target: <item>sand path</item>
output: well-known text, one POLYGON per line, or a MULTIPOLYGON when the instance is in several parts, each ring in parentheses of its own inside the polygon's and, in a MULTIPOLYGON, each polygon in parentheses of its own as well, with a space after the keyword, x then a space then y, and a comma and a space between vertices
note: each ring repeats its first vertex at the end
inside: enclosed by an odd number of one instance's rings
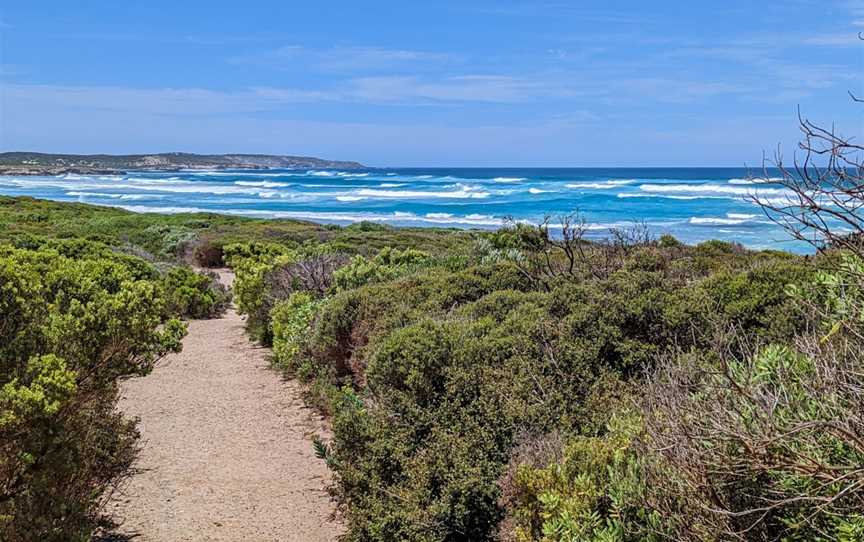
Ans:
MULTIPOLYGON (((135 475, 107 507, 106 513, 121 525, 104 539, 146 541, 335 541, 341 531, 339 523, 332 519, 333 504, 325 490, 330 478, 325 464, 314 456, 310 435, 327 433, 322 419, 303 405, 298 383, 284 380, 268 367, 268 350, 250 343, 244 331, 242 318, 231 308, 222 319, 191 321, 182 353, 166 357, 149 376, 124 383, 120 409, 128 415, 139 417, 143 446, 135 475)), ((234 278, 227 270, 219 274, 229 284, 234 278)))

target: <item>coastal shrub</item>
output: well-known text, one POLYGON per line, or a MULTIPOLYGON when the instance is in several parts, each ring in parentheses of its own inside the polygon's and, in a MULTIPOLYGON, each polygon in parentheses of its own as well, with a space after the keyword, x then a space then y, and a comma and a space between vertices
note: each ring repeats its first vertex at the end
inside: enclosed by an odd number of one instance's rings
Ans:
POLYGON ((269 298, 276 299, 287 299, 292 293, 300 291, 310 292, 317 297, 325 295, 333 286, 339 271, 348 260, 344 255, 330 252, 325 246, 315 250, 303 250, 298 252, 293 261, 278 260, 271 269, 266 272, 264 279, 264 287, 269 298))
POLYGON ((496 266, 477 266, 455 272, 439 267, 430 267, 388 282, 371 283, 360 287, 339 292, 328 299, 321 307, 312 327, 309 339, 310 354, 319 366, 332 366, 338 376, 350 375, 358 382, 363 382, 369 343, 392 330, 409 324, 423 317, 456 309, 498 289, 526 289, 527 283, 514 267, 504 264, 496 266))
POLYGON ((670 234, 664 234, 659 237, 657 244, 662 248, 672 248, 685 246, 677 238, 670 234))
POLYGON ((364 221, 355 222, 344 227, 344 230, 364 232, 373 232, 390 231, 394 230, 394 227, 389 225, 364 220, 364 221))
POLYGON ((521 223, 510 223, 492 233, 486 234, 485 238, 495 249, 504 250, 511 249, 529 251, 533 252, 541 250, 544 244, 544 236, 542 230, 534 226, 521 223))
MULTIPOLYGON (((500 504, 499 479, 509 460, 516 428, 579 430, 597 425, 588 409, 616 407, 614 395, 600 396, 612 389, 616 367, 634 369, 661 349, 659 342, 674 336, 657 305, 671 304, 673 287, 662 288, 662 278, 621 272, 602 287, 572 284, 550 293, 478 288, 479 268, 472 275, 446 274, 434 286, 441 288, 445 282, 461 292, 476 292, 452 310, 453 292, 420 295, 419 313, 403 312, 409 323, 393 322, 372 336, 365 348, 365 384, 357 402, 341 403, 346 411, 337 406, 333 463, 342 497, 350 503, 352 536, 361 539, 449 540, 468 532, 471 540, 491 539, 504 512, 500 504), (451 310, 437 313, 422 306, 435 300, 451 310), (398 451, 384 458, 381 450, 398 451), (366 428, 361 435, 353 427, 366 428), (618 297, 603 294, 612 290, 618 297)), ((328 336, 345 350, 356 346, 355 322, 364 319, 366 293, 383 289, 383 285, 370 285, 335 296, 322 307, 315 326, 336 325, 328 336)), ((418 277, 396 281, 394 296, 410 305, 418 277)))
POLYGON ((760 263, 745 271, 719 271, 703 281, 702 287, 713 301, 717 310, 716 316, 728 325, 757 335, 767 342, 788 340, 801 330, 805 322, 799 302, 788 294, 788 288, 813 283, 816 277, 814 268, 797 262, 786 262, 781 260, 760 263))
POLYGON ((280 264, 286 264, 294 261, 295 255, 287 249, 279 245, 267 244, 234 244, 224 246, 225 257, 235 274, 232 289, 238 312, 247 315, 247 329, 254 338, 266 345, 272 344, 272 336, 269 320, 269 313, 272 308, 272 301, 268 296, 265 278, 268 272, 280 264))
POLYGON ((575 436, 565 442, 561 438, 551 444, 559 449, 543 454, 543 444, 528 442, 517 447, 506 474, 502 479, 503 500, 509 514, 501 526, 498 538, 515 542, 561 542, 572 541, 623 542, 633 540, 652 542, 668 539, 668 531, 660 514, 647 505, 647 497, 650 491, 642 472, 643 461, 633 448, 633 442, 640 430, 639 417, 623 412, 611 418, 604 436, 575 436))
POLYGON ((165 289, 166 309, 168 315, 197 319, 219 317, 228 307, 231 297, 226 287, 220 283, 216 274, 212 273, 199 273, 187 267, 174 267, 168 271, 162 279, 162 283, 165 289))
POLYGON ((246 243, 233 243, 227 244, 222 247, 223 259, 229 266, 234 267, 238 260, 249 259, 254 260, 261 263, 274 261, 278 257, 292 254, 292 250, 284 244, 265 242, 248 242, 246 243))
POLYGON ((129 279, 136 280, 142 279, 153 280, 157 278, 159 274, 157 268, 141 258, 125 253, 118 249, 97 241, 86 239, 45 239, 44 243, 37 246, 38 250, 55 251, 61 256, 72 259, 111 262, 123 265, 127 270, 129 279))
POLYGON ((427 320, 397 331, 386 339, 370 362, 368 378, 370 393, 381 398, 381 405, 366 406, 360 398, 342 399, 336 406, 333 465, 339 476, 341 493, 350 505, 351 524, 347 538, 355 540, 445 540, 459 533, 469 540, 488 540, 490 527, 499 519, 494 483, 497 478, 502 447, 507 443, 506 426, 482 423, 495 407, 477 387, 485 387, 485 380, 479 379, 486 366, 471 363, 481 345, 470 340, 480 332, 469 324, 439 323, 427 320), (404 422, 396 424, 387 421, 392 415, 404 422))
POLYGON ((509 261, 518 262, 525 265, 525 256, 523 252, 516 248, 498 248, 493 241, 487 238, 481 238, 476 241, 474 247, 474 253, 477 259, 478 263, 485 265, 492 265, 500 262, 509 261))
POLYGON ((285 300, 278 302, 271 311, 271 318, 273 333, 273 353, 276 364, 281 368, 291 373, 296 374, 307 381, 315 376, 314 371, 310 366, 304 364, 300 354, 307 336, 311 322, 320 303, 309 292, 294 292, 285 300))
POLYGON ((675 359, 663 367, 648 390, 647 450, 660 450, 660 457, 648 482, 658 491, 673 498, 651 499, 661 515, 680 519, 675 536, 683 539, 712 540, 719 536, 749 540, 840 540, 844 532, 861 532, 864 504, 860 466, 864 460, 861 438, 864 434, 864 382, 860 379, 862 364, 858 346, 821 343, 814 337, 802 352, 783 345, 768 345, 750 357, 717 361, 690 357, 675 359))
POLYGON ((184 226, 159 224, 155 224, 146 228, 134 237, 133 241, 153 254, 163 258, 175 258, 182 255, 185 251, 198 237, 198 233, 194 230, 184 226))
POLYGON ((377 253, 373 258, 369 259, 362 256, 356 256, 346 265, 334 273, 333 281, 337 290, 344 290, 358 287, 370 283, 390 280, 413 271, 426 264, 430 261, 429 255, 419 250, 407 249, 401 251, 386 247, 377 253))
POLYGON ((102 496, 124 476, 135 457, 137 434, 134 423, 115 412, 118 378, 147 374, 162 355, 178 350, 186 328, 177 320, 166 320, 165 292, 146 261, 133 264, 131 257, 102 251, 103 246, 65 245, 76 256, 68 256, 47 245, 33 251, 0 244, 0 378, 0 539, 11 542, 86 540, 96 523, 102 496))
MULTIPOLYGON (((313 320, 304 351, 315 367, 331 368, 334 386, 347 381, 356 387, 349 397, 335 400, 333 462, 341 498, 349 505, 350 539, 376 540, 395 539, 439 540, 458 539, 469 531, 477 541, 492 538, 502 517, 522 523, 526 538, 557 540, 590 539, 632 540, 661 535, 658 521, 671 522, 644 499, 654 498, 635 444, 641 436, 634 430, 622 437, 625 404, 632 404, 632 389, 656 363, 680 349, 709 353, 716 334, 734 324, 741 337, 790 339, 802 326, 785 291, 789 284, 805 283, 813 276, 810 268, 786 257, 761 257, 744 251, 735 262, 719 264, 727 253, 698 257, 724 271, 707 272, 688 247, 662 248, 651 244, 631 247, 608 273, 556 277, 543 288, 522 273, 515 261, 502 261, 453 271, 438 267, 341 291, 321 303, 313 320), (500 475, 508 471, 517 435, 524 430, 535 434, 559 430, 568 436, 557 461, 534 465, 535 472, 526 473, 524 501, 501 499, 500 475), (539 496, 558 491, 559 502, 540 503, 539 496), (759 317, 776 310, 778 323, 759 317), (576 520, 575 509, 585 513, 576 520)), ((602 250, 589 257, 604 257, 602 250)))
MULTIPOLYGON (((711 541, 719 537, 746 540, 858 540, 864 531, 864 481, 859 470, 864 461, 864 375, 861 351, 862 310, 861 267, 859 259, 843 254, 840 267, 816 272, 806 269, 779 274, 785 278, 803 273, 807 280, 789 283, 784 293, 788 301, 778 305, 774 280, 749 275, 745 284, 721 274, 722 298, 730 289, 737 293, 727 307, 754 327, 765 331, 764 322, 747 317, 780 306, 795 316, 796 337, 771 344, 763 340, 755 348, 741 349, 719 344, 710 352, 699 354, 691 352, 666 359, 651 378, 645 393, 645 442, 639 447, 645 456, 654 455, 645 472, 653 493, 647 499, 664 518, 675 519, 675 538, 711 541), (767 307, 751 311, 754 297, 767 307)), ((790 327, 779 312, 775 317, 787 331, 790 327)))

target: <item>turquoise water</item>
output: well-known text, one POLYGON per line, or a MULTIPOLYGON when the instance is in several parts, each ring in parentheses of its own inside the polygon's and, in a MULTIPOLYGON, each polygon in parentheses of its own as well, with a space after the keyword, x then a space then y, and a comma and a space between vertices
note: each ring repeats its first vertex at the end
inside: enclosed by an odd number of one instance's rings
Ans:
POLYGON ((506 217, 535 224, 545 216, 580 211, 587 220, 592 236, 602 236, 612 227, 625 227, 636 221, 644 221, 655 236, 667 232, 690 244, 714 238, 739 242, 748 247, 806 251, 806 246, 792 242, 784 231, 765 217, 760 208, 745 200, 748 195, 783 199, 786 190, 769 180, 750 181, 746 170, 731 168, 522 169, 516 168, 449 169, 441 168, 341 170, 307 170, 138 172, 114 176, 0 177, 0 193, 113 206, 144 212, 186 212, 205 211, 260 217, 280 217, 343 224, 364 220, 396 225, 474 228, 497 228, 506 217))

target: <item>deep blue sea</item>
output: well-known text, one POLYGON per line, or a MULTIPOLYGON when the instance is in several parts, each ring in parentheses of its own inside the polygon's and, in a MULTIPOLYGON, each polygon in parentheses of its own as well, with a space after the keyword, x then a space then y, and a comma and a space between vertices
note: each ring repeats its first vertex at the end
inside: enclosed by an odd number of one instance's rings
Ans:
POLYGON ((346 224, 362 220, 395 225, 496 229, 506 217, 535 224, 548 215, 580 211, 588 221, 592 235, 602 236, 612 227, 625 227, 637 221, 646 223, 654 235, 669 233, 690 244, 713 238, 740 242, 748 247, 806 251, 806 246, 792 242, 785 232, 766 218, 758 207, 745 200, 751 193, 770 198, 784 198, 786 190, 767 179, 748 180, 748 170, 732 168, 571 168, 563 169, 481 168, 399 168, 355 170, 248 170, 140 172, 114 176, 0 177, 0 193, 120 207, 135 211, 168 213, 206 211, 258 217, 287 217, 326 223, 346 224))

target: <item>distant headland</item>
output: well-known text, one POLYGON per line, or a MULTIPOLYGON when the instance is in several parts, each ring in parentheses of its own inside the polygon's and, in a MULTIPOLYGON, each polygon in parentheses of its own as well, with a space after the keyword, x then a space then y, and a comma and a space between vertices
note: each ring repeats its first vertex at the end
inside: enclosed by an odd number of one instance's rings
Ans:
POLYGON ((312 157, 258 154, 221 154, 207 155, 188 153, 171 153, 120 155, 97 154, 93 155, 55 154, 31 152, 0 152, 0 175, 34 175, 91 174, 101 175, 122 173, 137 170, 154 170, 169 171, 191 169, 258 169, 281 168, 321 168, 356 169, 365 167, 358 162, 329 160, 312 157))

